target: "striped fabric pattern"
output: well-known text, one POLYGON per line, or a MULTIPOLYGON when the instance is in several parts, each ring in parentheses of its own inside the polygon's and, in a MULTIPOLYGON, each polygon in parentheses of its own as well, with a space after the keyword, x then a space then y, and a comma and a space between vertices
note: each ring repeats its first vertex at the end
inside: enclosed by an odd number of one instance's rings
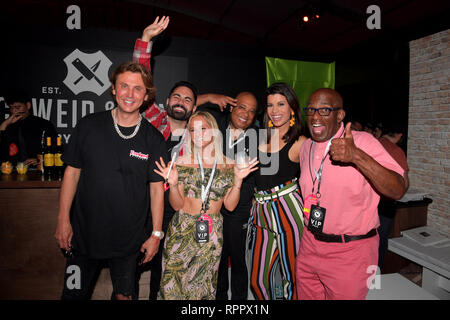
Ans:
POLYGON ((251 213, 251 225, 253 233, 252 241, 250 247, 252 251, 251 258, 251 262, 250 279, 251 287, 256 299, 263 300, 270 300, 275 299, 281 295, 277 290, 278 285, 281 285, 283 289, 282 295, 284 299, 291 300, 297 299, 297 295, 295 283, 295 259, 299 249, 301 236, 303 228, 303 213, 302 215, 303 204, 299 189, 278 198, 275 194, 292 186, 292 183, 288 183, 268 191, 255 194, 255 198, 272 193, 274 199, 262 202, 254 201, 251 213), (277 276, 281 279, 281 284, 278 283, 277 276))

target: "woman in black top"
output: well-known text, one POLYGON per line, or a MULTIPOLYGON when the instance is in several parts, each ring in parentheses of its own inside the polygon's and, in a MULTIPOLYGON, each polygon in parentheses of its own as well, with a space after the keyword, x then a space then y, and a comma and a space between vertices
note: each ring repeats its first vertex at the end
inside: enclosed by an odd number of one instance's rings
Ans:
POLYGON ((293 89, 285 83, 274 83, 266 91, 266 106, 264 116, 264 126, 268 131, 267 143, 260 144, 258 148, 260 167, 255 176, 257 190, 251 213, 251 228, 252 236, 250 242, 250 280, 252 291, 257 300, 280 299, 295 300, 297 296, 295 281, 295 258, 298 252, 303 225, 303 203, 297 181, 299 174, 299 150, 306 137, 302 135, 302 127, 299 115, 299 105, 297 97, 293 89))

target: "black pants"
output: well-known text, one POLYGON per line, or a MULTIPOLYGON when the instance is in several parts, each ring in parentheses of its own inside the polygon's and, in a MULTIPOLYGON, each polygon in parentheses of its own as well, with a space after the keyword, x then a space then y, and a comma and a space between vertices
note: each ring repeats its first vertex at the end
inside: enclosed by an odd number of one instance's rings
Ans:
POLYGON ((86 300, 90 299, 101 269, 105 265, 109 267, 113 288, 112 298, 114 299, 116 294, 135 297, 135 278, 138 252, 129 256, 121 258, 101 259, 91 259, 85 256, 76 254, 73 257, 67 258, 66 269, 64 280, 64 287, 61 298, 63 300, 86 300))
MULTIPOLYGON (((216 297, 217 300, 228 300, 228 290, 229 286, 228 271, 228 260, 230 257, 231 265, 231 300, 246 300, 248 293, 248 273, 245 260, 245 252, 248 216, 234 216, 224 215, 223 224, 223 246, 221 259, 218 274, 218 281, 216 297)), ((249 210, 245 212, 250 212, 250 208, 249 210)))
POLYGON ((379 253, 378 265, 381 269, 384 261, 384 257, 387 251, 388 247, 388 242, 392 229, 395 220, 396 206, 394 200, 387 200, 381 199, 378 206, 378 210, 380 222, 380 226, 378 230, 380 240, 379 245, 379 253))

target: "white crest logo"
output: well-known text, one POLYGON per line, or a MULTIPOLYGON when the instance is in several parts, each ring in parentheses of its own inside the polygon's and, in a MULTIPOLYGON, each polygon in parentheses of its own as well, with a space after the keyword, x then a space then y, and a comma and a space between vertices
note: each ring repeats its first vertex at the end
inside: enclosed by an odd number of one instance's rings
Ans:
POLYGON ((77 49, 76 49, 64 59, 67 67, 67 75, 63 82, 75 95, 85 91, 93 92, 99 96, 105 92, 110 86, 108 75, 109 68, 113 64, 100 50, 94 53, 90 54, 85 53, 77 49))

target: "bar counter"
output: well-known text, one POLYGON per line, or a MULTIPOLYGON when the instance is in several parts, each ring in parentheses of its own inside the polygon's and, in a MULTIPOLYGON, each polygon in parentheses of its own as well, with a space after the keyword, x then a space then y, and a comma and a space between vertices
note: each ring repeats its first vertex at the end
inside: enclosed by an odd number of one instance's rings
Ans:
POLYGON ((54 238, 57 220, 58 200, 61 183, 60 181, 42 181, 41 175, 36 172, 29 172, 24 175, 19 175, 15 172, 9 175, 2 174, 0 180, 0 299, 59 299, 61 294, 64 275, 65 260, 54 238))
POLYGON ((55 180, 48 181, 44 180, 43 176, 39 173, 35 171, 30 171, 23 175, 20 175, 14 172, 8 175, 6 174, 1 174, 0 189, 19 189, 42 188, 60 188, 61 184, 61 181, 55 180))
MULTIPOLYGON (((29 172, 25 175, 20 175, 13 173, 9 175, 1 174, 0 181, 0 300, 53 300, 60 299, 62 291, 66 261, 54 237, 56 228, 58 205, 61 181, 44 181, 41 175, 36 172, 29 172)), ((113 291, 108 268, 102 268, 92 295, 92 300, 109 300, 113 291)), ((140 278, 140 297, 148 299, 150 272, 146 271, 140 278)))

